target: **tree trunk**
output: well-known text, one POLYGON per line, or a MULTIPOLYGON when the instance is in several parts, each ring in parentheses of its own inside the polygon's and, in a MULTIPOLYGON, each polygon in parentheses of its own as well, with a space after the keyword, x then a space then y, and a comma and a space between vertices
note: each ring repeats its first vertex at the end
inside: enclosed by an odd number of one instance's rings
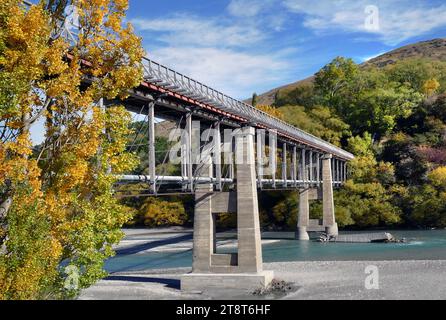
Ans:
POLYGON ((4 202, 0 204, 0 254, 4 252, 5 251, 4 244, 5 241, 7 237, 7 225, 6 220, 7 214, 12 204, 12 198, 10 195, 4 202))
POLYGON ((3 221, 6 217, 9 210, 12 204, 12 197, 8 197, 2 204, 1 202, 0 209, 0 221, 3 221))

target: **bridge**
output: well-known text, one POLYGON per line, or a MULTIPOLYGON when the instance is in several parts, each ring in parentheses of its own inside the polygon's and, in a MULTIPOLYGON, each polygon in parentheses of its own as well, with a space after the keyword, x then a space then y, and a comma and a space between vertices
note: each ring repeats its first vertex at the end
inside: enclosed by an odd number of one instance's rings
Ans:
MULTIPOLYGON (((258 202, 258 192, 265 190, 299 190, 299 213, 296 239, 309 240, 308 231, 324 229, 329 236, 336 236, 338 232, 334 211, 333 188, 340 186, 347 180, 347 162, 353 159, 353 155, 329 143, 245 103, 232 98, 200 82, 146 58, 143 62, 144 80, 139 87, 132 90, 129 97, 122 102, 129 111, 144 115, 147 122, 149 175, 124 175, 119 177, 121 183, 143 183, 149 185, 150 194, 160 196, 176 185, 181 192, 195 194, 193 272, 182 277, 182 290, 198 290, 203 287, 254 287, 268 284, 273 277, 272 272, 263 272, 258 202), (168 176, 156 171, 156 128, 161 119, 176 123, 176 127, 170 132, 170 139, 179 141, 169 159, 180 166, 181 176, 168 176), (216 252, 215 228, 217 216, 223 213, 233 213, 237 215, 238 253, 220 254, 216 252), (323 220, 319 223, 309 219, 309 200, 323 200, 323 220)), ((104 107, 118 101, 103 101, 104 107)))
MULTIPOLYGON (((338 234, 334 210, 333 189, 342 185, 347 179, 347 162, 354 159, 353 155, 327 142, 266 113, 178 72, 144 57, 142 64, 144 71, 144 82, 129 92, 129 97, 122 101, 99 100, 100 107, 106 108, 110 105, 122 104, 132 113, 142 115, 147 123, 147 134, 148 175, 123 175, 118 177, 120 183, 130 183, 147 184, 151 196, 159 196, 172 192, 194 194, 195 200, 193 254, 193 272, 182 277, 181 288, 187 291, 213 287, 253 289, 270 284, 274 272, 263 271, 258 201, 258 192, 266 190, 295 190, 299 192, 299 213, 296 239, 309 240, 308 231, 319 229, 334 237, 338 234), (167 161, 179 166, 181 174, 174 176, 159 172, 156 163, 156 128, 163 119, 177 125, 169 134, 172 141, 177 141, 167 161), (218 214, 232 213, 237 215, 238 253, 217 254, 215 227, 218 214), (315 224, 309 217, 309 200, 323 200, 323 220, 315 224)), ((76 41, 76 34, 68 29, 62 29, 63 35, 71 42, 76 41)))

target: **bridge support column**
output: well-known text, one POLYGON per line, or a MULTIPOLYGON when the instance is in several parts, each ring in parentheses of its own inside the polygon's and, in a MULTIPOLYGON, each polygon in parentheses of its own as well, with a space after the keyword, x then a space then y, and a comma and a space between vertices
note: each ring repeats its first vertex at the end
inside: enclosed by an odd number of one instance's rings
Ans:
MULTIPOLYGON (((194 234, 193 245, 193 273, 210 272, 211 260, 211 256, 214 251, 215 245, 215 221, 212 209, 213 184, 197 184, 195 188, 194 234)), ((200 160, 200 165, 198 166, 196 174, 200 177, 212 177, 212 160, 211 155, 203 151, 203 156, 200 160)))
POLYGON ((273 278, 273 272, 263 271, 260 228, 255 165, 254 139, 255 131, 252 127, 241 128, 236 135, 236 161, 237 193, 213 193, 211 185, 197 187, 194 226, 193 269, 191 274, 184 275, 181 279, 181 289, 187 291, 204 291, 208 289, 226 289, 251 290, 268 286, 273 278), (221 213, 237 213, 238 253, 226 254, 217 254, 215 244, 215 215, 221 213))
POLYGON ((325 155, 322 161, 323 197, 323 224, 325 228, 327 235, 332 236, 338 236, 338 227, 335 218, 335 212, 333 194, 333 188, 332 165, 332 155, 325 155))
POLYGON ((237 213, 239 252, 239 267, 241 272, 253 272, 257 273, 262 271, 262 259, 261 242, 260 227, 258 203, 255 166, 254 145, 254 138, 255 130, 251 127, 245 127, 240 130, 236 137, 236 151, 240 158, 237 164, 237 213))
MULTIPOLYGON (((299 191, 299 200, 298 223, 296 235, 296 239, 306 241, 310 240, 307 230, 309 223, 309 185, 305 184, 303 189, 299 191)), ((306 167, 306 150, 302 148, 301 159, 301 181, 307 182, 309 173, 306 167)))
POLYGON ((301 240, 306 241, 310 240, 307 230, 307 228, 309 224, 309 189, 305 189, 305 190, 300 191, 299 200, 298 224, 297 228, 296 237, 297 240, 301 240))

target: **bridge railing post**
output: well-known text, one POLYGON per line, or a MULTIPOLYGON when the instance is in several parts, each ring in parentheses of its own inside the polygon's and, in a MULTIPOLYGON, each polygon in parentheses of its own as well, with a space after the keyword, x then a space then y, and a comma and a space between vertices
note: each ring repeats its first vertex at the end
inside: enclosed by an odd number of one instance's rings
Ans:
POLYGON ((287 179, 288 175, 287 170, 287 143, 284 142, 282 146, 282 173, 283 187, 286 188, 287 188, 287 179))
POLYGON ((294 145, 292 149, 292 157, 291 174, 291 178, 293 181, 293 187, 297 187, 297 147, 294 145))
POLYGON ((222 158, 221 151, 221 138, 220 121, 217 121, 214 125, 214 131, 213 142, 214 146, 213 151, 213 159, 215 166, 216 190, 220 191, 222 190, 222 179, 221 156, 222 158))
POLYGON ((193 121, 192 112, 188 112, 186 116, 186 123, 187 145, 187 168, 188 186, 188 190, 191 192, 195 191, 194 190, 193 175, 193 156, 192 148, 193 150, 192 141, 192 125, 193 121))
POLYGON ((301 153, 301 165, 300 172, 301 180, 303 184, 303 187, 306 188, 307 186, 307 178, 308 180, 306 161, 306 152, 305 148, 302 148, 301 153))
POLYGON ((274 131, 270 131, 269 136, 269 144, 270 148, 269 153, 270 161, 270 165, 272 180, 272 187, 276 189, 276 182, 277 162, 277 133, 274 131))
POLYGON ((233 131, 229 129, 225 129, 224 132, 223 152, 224 154, 224 163, 227 167, 228 173, 228 179, 233 180, 235 176, 234 163, 234 156, 233 131))
POLYGON ((310 184, 308 185, 313 186, 314 184, 314 180, 313 173, 314 175, 313 158, 313 152, 314 151, 310 150, 309 155, 309 178, 310 184))
POLYGON ((341 162, 338 158, 337 163, 337 176, 338 186, 339 188, 342 184, 341 166, 341 162))

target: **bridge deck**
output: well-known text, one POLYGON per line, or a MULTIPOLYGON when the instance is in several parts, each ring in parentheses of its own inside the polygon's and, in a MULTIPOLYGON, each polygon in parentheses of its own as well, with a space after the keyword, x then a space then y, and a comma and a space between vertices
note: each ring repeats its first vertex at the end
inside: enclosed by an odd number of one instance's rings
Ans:
MULTIPOLYGON (((237 123, 252 124, 256 127, 262 129, 275 130, 279 136, 299 144, 313 148, 322 152, 331 154, 335 157, 347 161, 351 160, 355 157, 350 153, 319 138, 289 124, 284 121, 270 115, 245 103, 230 97, 202 83, 149 59, 144 58, 143 62, 145 83, 142 83, 142 87, 148 89, 160 92, 165 94, 169 97, 187 104, 197 106, 206 110, 220 115, 237 123)), ((141 97, 146 97, 143 92, 137 90, 137 94, 141 97)))

